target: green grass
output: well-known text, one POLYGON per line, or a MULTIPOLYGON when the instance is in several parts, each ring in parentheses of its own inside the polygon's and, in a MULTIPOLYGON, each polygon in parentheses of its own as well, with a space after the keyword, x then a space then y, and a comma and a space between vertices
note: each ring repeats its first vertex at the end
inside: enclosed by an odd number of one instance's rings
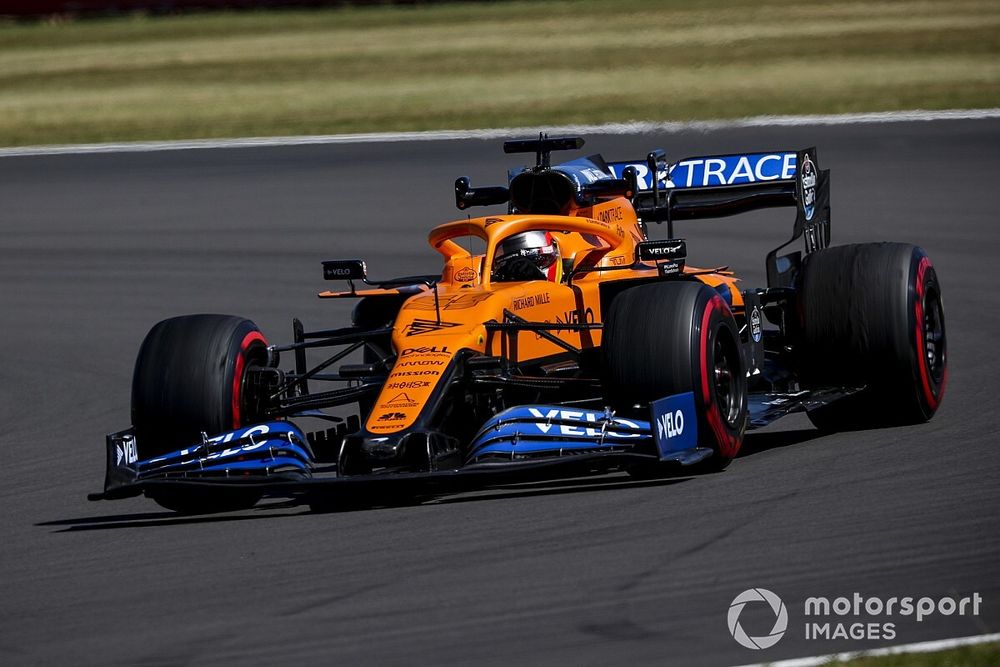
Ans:
POLYGON ((986 643, 930 653, 914 653, 874 657, 863 657, 845 661, 829 663, 833 667, 994 667, 1000 663, 1000 643, 986 643))
POLYGON ((0 23, 0 145, 207 137, 254 136, 738 117, 756 115, 1000 106, 1000 2, 981 0, 828 3, 796 0, 576 1, 536 1, 392 7, 124 18, 40 24, 0 23))

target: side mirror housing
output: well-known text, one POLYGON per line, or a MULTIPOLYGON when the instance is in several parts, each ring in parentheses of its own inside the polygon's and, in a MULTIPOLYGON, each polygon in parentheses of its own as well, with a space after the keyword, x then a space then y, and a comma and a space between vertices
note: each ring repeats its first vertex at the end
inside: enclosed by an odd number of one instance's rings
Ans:
POLYGON ((322 262, 324 275, 324 280, 346 280, 350 281, 357 280, 365 280, 367 276, 366 264, 363 260, 357 259, 349 260, 327 260, 322 262))

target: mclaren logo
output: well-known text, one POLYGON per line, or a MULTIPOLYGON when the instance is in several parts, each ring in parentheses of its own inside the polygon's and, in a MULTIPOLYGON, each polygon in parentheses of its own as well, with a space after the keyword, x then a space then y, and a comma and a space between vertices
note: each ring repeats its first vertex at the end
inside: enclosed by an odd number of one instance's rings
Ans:
POLYGON ((420 319, 416 319, 411 323, 405 326, 406 336, 411 336, 424 334, 458 326, 459 323, 446 322, 442 321, 420 319))

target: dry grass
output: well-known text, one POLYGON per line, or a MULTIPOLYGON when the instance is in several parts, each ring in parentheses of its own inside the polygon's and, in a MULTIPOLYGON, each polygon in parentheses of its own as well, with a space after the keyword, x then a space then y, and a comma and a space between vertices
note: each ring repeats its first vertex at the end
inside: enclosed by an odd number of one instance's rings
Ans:
POLYGON ((1000 106, 1000 4, 990 0, 823 3, 794 1, 608 2, 530 2, 157 17, 30 25, 0 24, 0 145, 152 139, 407 130, 638 120, 675 120, 777 114, 1000 106))
POLYGON ((831 667, 994 667, 1000 663, 1000 643, 993 642, 978 645, 966 646, 948 650, 925 653, 915 653, 873 657, 857 658, 845 661, 829 663, 831 667))

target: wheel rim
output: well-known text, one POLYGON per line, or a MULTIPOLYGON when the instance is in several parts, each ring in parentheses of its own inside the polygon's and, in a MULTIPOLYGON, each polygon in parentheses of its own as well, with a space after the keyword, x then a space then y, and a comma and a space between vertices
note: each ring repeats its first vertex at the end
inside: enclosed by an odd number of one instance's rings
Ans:
POLYGON ((738 372, 739 365, 735 363, 730 351, 724 343, 721 335, 715 340, 713 359, 714 357, 713 378, 716 402, 723 418, 730 426, 734 426, 741 408, 742 398, 739 383, 734 376, 734 372, 738 372))
POLYGON ((939 291, 935 288, 929 286, 924 296, 923 308, 924 318, 923 326, 924 336, 924 357, 932 380, 935 386, 939 386, 942 380, 946 361, 946 344, 943 311, 939 291))

